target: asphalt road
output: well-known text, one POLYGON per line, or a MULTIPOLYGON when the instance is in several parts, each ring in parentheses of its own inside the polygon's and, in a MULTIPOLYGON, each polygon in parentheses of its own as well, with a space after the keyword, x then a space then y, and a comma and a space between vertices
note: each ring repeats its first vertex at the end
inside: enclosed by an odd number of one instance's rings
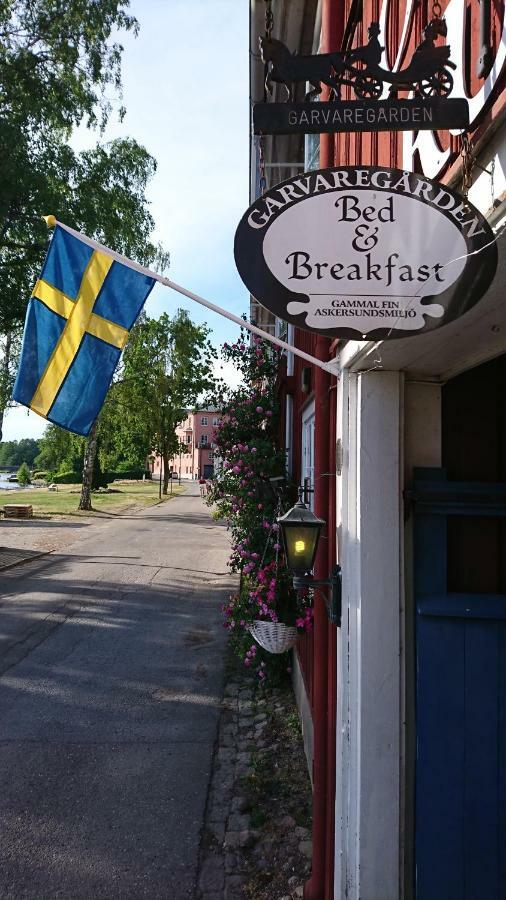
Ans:
POLYGON ((220 607, 235 583, 227 574, 228 539, 224 527, 212 522, 198 494, 198 485, 190 485, 189 492, 165 504, 100 526, 66 551, 3 573, 0 586, 0 897, 29 900, 136 898, 194 898, 199 839, 203 819, 222 690, 224 637, 220 607))

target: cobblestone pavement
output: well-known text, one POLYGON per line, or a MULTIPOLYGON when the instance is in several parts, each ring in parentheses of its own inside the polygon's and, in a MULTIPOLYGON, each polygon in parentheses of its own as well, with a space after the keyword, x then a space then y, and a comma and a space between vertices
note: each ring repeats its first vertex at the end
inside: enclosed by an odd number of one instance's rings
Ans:
POLYGON ((303 896, 303 885, 309 876, 312 849, 310 827, 311 789, 294 700, 289 684, 283 689, 261 689, 251 686, 251 679, 235 676, 226 687, 207 805, 205 826, 200 855, 197 900, 289 900, 303 896))

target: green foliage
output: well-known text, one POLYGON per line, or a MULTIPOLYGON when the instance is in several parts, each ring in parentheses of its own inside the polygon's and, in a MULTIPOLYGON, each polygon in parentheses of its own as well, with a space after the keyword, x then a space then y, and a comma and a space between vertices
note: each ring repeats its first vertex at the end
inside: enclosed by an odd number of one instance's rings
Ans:
POLYGON ((156 170, 156 163, 146 150, 132 139, 123 139, 77 154, 57 137, 44 135, 24 145, 18 141, 13 149, 2 148, 2 134, 0 128, 0 164, 4 156, 9 158, 9 176, 0 168, 0 188, 7 206, 0 235, 0 334, 20 327, 24 319, 26 304, 43 262, 49 237, 47 227, 36 213, 50 212, 71 226, 95 238, 110 247, 147 265, 156 264, 160 269, 167 265, 168 255, 148 240, 154 224, 145 195, 147 185, 156 170))
POLYGON ((50 474, 46 471, 34 471, 32 475, 32 480, 35 481, 42 481, 47 480, 48 474, 50 474))
POLYGON ((43 436, 39 441, 40 451, 34 462, 36 467, 58 473, 63 473, 71 471, 81 472, 82 468, 85 439, 63 429, 58 426, 50 424, 47 428, 43 436))
POLYGON ((31 479, 29 465, 24 461, 20 466, 17 473, 17 480, 20 485, 26 485, 31 484, 31 479))
POLYGON ((52 481, 56 484, 78 484, 82 483, 82 471, 66 471, 55 474, 52 478, 52 481))
POLYGON ((9 467, 18 466, 25 460, 31 467, 40 450, 39 441, 32 439, 26 438, 16 441, 0 442, 0 467, 9 466, 9 467))
POLYGON ((96 122, 98 107, 101 124, 105 123, 111 111, 110 89, 119 94, 121 86, 120 64, 122 47, 118 42, 110 42, 111 35, 120 31, 137 31, 137 21, 127 14, 128 0, 71 0, 3 0, 0 4, 0 115, 15 125, 21 125, 32 133, 39 127, 64 129, 68 131, 85 116, 90 123, 96 122))

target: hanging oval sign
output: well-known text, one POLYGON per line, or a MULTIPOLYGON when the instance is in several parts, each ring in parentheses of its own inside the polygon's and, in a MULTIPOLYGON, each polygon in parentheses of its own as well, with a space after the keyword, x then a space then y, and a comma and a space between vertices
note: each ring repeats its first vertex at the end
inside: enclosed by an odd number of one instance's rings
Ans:
POLYGON ((306 330, 333 337, 377 340, 415 335, 437 328, 463 315, 477 302, 491 284, 497 265, 497 248, 493 232, 482 214, 458 193, 436 181, 402 170, 369 166, 332 168, 309 172, 276 185, 256 200, 240 221, 235 238, 234 254, 239 274, 254 298, 278 317, 306 330))

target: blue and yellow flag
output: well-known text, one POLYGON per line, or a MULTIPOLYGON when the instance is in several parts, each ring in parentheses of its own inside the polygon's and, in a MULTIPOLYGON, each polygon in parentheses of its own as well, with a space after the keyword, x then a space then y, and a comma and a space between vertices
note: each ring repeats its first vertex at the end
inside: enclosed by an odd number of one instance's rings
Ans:
POLYGON ((90 246, 57 224, 41 274, 35 286, 27 311, 19 369, 13 392, 13 400, 26 406, 55 424, 82 435, 88 434, 101 408, 123 348, 127 342, 130 330, 138 316, 154 284, 154 279, 119 262, 109 255, 90 246))

